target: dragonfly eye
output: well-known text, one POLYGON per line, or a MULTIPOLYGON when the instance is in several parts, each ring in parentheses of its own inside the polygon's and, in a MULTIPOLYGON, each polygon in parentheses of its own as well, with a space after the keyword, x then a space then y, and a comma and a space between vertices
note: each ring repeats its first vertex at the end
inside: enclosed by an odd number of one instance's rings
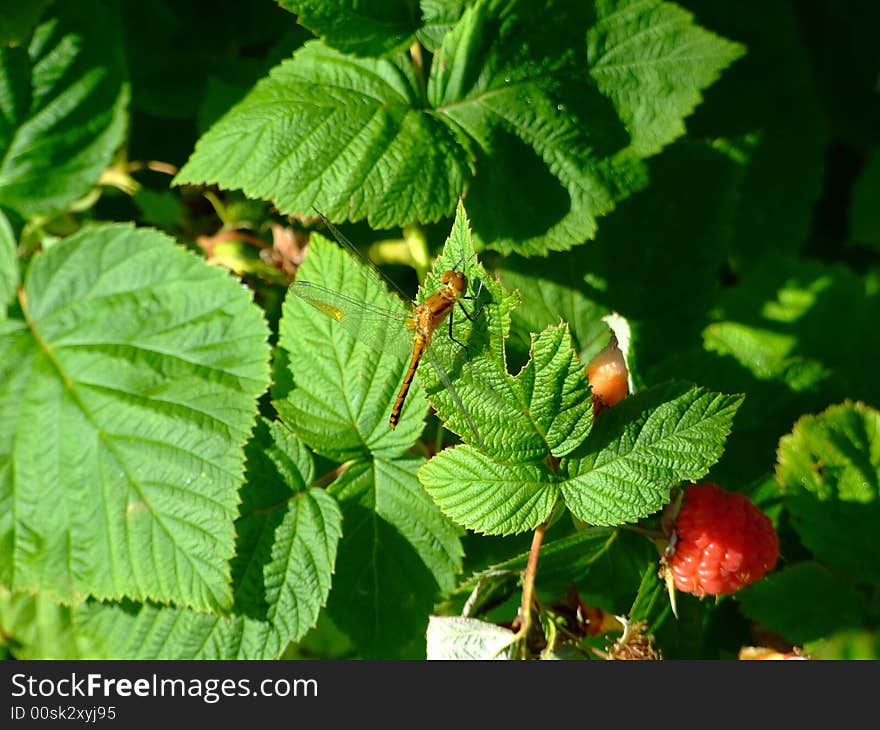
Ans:
POLYGON ((452 270, 447 270, 441 276, 441 283, 445 285, 450 286, 457 291, 464 291, 467 285, 467 278, 460 272, 452 270))

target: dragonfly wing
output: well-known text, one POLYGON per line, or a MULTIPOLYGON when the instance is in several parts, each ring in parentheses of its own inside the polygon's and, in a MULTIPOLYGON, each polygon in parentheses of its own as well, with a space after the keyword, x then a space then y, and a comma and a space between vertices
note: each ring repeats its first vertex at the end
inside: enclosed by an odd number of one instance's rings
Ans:
POLYGON ((477 428, 472 419, 468 410, 464 404, 452 383, 450 378, 445 368, 434 351, 430 346, 424 355, 434 368, 441 382, 456 406, 461 412, 478 446, 485 450, 485 444, 482 439, 477 428))
POLYGON ((375 306, 314 283, 305 281, 296 281, 291 284, 291 289, 298 297, 329 318, 337 322, 357 340, 362 342, 379 352, 388 352, 404 357, 412 350, 412 339, 407 328, 408 316, 402 311, 395 311, 375 306))

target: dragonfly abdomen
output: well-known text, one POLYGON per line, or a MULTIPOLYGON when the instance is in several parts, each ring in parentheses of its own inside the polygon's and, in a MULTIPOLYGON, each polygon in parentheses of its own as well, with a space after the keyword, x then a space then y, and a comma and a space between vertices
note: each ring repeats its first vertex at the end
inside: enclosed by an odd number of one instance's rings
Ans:
POLYGON ((410 325, 414 331, 413 338, 413 352, 411 360, 390 415, 389 424, 393 429, 399 421, 403 406, 412 383, 418 365, 425 351, 429 345, 434 332, 448 315, 465 290, 467 282, 463 274, 453 271, 446 271, 441 278, 444 287, 424 300, 421 304, 415 307, 411 316, 410 325))

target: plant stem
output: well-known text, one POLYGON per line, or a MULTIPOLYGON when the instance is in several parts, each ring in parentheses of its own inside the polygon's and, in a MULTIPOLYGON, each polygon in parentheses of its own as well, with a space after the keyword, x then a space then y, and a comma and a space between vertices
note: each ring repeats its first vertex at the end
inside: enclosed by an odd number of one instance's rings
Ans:
POLYGON ((410 45, 409 53, 418 76, 420 88, 423 100, 427 99, 424 67, 424 63, 422 51, 422 45, 416 40, 410 45))
POLYGON ((518 633, 520 637, 520 647, 521 657, 525 658, 527 654, 527 641, 532 622, 531 618, 535 581, 539 554, 544 535, 548 526, 548 522, 544 522, 536 528, 533 538, 523 579, 523 588, 519 619, 520 625, 518 633))

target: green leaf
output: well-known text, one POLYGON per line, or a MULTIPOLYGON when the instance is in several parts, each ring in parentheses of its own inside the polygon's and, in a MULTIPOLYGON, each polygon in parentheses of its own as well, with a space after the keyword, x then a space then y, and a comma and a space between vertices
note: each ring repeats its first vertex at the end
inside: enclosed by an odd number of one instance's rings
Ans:
POLYGON ((451 212, 469 174, 469 158, 455 131, 436 114, 420 111, 415 70, 406 56, 378 59, 349 57, 312 41, 275 69, 240 103, 199 140, 193 155, 173 182, 178 183, 216 182, 227 188, 239 188, 252 197, 272 199, 281 212, 292 213, 318 206, 331 220, 367 218, 372 227, 379 228, 417 221, 434 221, 451 212))
POLYGON ((533 333, 559 323, 560 319, 567 323, 570 329, 574 348, 582 362, 586 363, 608 343, 608 327, 601 319, 612 311, 606 306, 590 298, 584 290, 583 271, 575 265, 561 266, 564 256, 570 263, 573 252, 545 258, 535 259, 511 257, 502 262, 499 270, 504 287, 519 294, 522 303, 511 314, 511 334, 507 344, 509 358, 523 363, 527 361, 533 333))
MULTIPOLYGON (((341 250, 316 239, 285 304, 280 330, 280 345, 288 352, 295 387, 277 407, 287 422, 315 451, 341 461, 369 452, 392 457, 410 446, 422 428, 418 389, 408 396, 401 421, 393 432, 388 426, 389 412, 414 345, 401 300, 389 294, 377 277, 341 250)), ((565 328, 550 329, 535 338, 531 362, 515 377, 509 375, 504 364, 504 340, 509 327, 509 314, 516 301, 477 263, 464 208, 460 206, 452 232, 421 288, 423 301, 444 287, 442 273, 452 269, 466 276, 470 300, 451 310, 452 339, 444 322, 436 333, 418 371, 419 379, 446 427, 498 459, 539 460, 551 452, 560 456, 578 446, 590 428, 592 413, 588 385, 565 328)))
MULTIPOLYGON (((697 91, 738 53, 733 45, 699 32, 703 74, 690 71, 672 79, 665 71, 658 82, 650 69, 635 77, 628 99, 606 97, 592 76, 584 37, 593 19, 587 11, 556 0, 482 0, 467 8, 436 49, 427 83, 411 58, 401 53, 385 59, 348 57, 319 43, 309 43, 276 69, 202 138, 175 183, 214 183, 273 201, 283 214, 305 211, 315 204, 334 220, 367 220, 375 228, 434 221, 450 214, 466 190, 478 239, 502 250, 537 253, 570 248, 596 233, 596 219, 645 183, 640 157, 681 133, 680 117, 696 102, 697 91), (629 110, 632 99, 673 96, 652 121, 649 109, 629 110)), ((598 31, 590 50, 608 75, 612 70, 604 53, 616 54, 621 42, 611 27, 598 31)), ((663 62, 648 41, 637 43, 625 60, 634 67, 663 62)), ((656 26, 659 33, 669 18, 663 12, 629 20, 656 26)), ((671 43, 692 43, 680 14, 671 43)), ((433 19, 458 15, 460 3, 430 11, 433 19)))
MULTIPOLYGON (((574 583, 582 579, 591 569, 615 544, 619 537, 618 531, 607 528, 586 528, 574 534, 544 542, 541 550, 536 585, 541 592, 563 592, 574 583)), ((443 608, 453 607, 464 615, 474 616, 506 600, 519 588, 522 572, 526 567, 529 555, 527 551, 476 572, 468 579, 459 583, 443 608)))
POLYGON ((582 33, 588 24, 587 12, 554 2, 533 3, 486 0, 470 6, 436 51, 427 93, 430 106, 476 142, 482 153, 477 155, 474 179, 467 192, 477 238, 504 252, 543 253, 550 249, 566 249, 594 235, 597 217, 611 209, 618 192, 622 198, 640 184, 637 161, 620 159, 618 171, 611 160, 627 143, 626 133, 609 100, 601 95, 588 75, 582 33), (508 204, 512 197, 520 202, 516 207, 508 204))
POLYGON ((388 425, 389 414, 413 347, 402 300, 391 294, 372 272, 337 246, 313 234, 306 262, 298 269, 298 283, 290 289, 284 303, 279 328, 279 346, 286 351, 294 386, 283 401, 274 402, 282 417, 306 444, 318 453, 341 462, 371 453, 392 457, 405 451, 421 433, 425 409, 423 390, 414 382, 406 401, 401 419, 394 431, 388 425), (339 322, 320 309, 322 303, 344 307, 344 316, 339 322), (351 301, 331 297, 327 290, 348 296, 351 301))
POLYGON ((691 14, 675 4, 658 0, 600 0, 596 3, 597 21, 587 34, 588 55, 591 76, 596 80, 599 89, 610 98, 631 135, 631 149, 641 157, 653 154, 685 132, 683 120, 701 101, 700 91, 716 81, 722 70, 746 53, 744 46, 726 40, 696 25, 691 14))
POLYGON ((509 629, 475 619, 462 617, 431 616, 427 632, 427 659, 432 660, 509 660, 514 658, 514 648, 515 633, 509 629))
POLYGON ((414 635, 421 633, 438 591, 450 591, 461 568, 462 553, 458 531, 433 504, 416 477, 416 470, 421 461, 413 458, 392 460, 377 458, 370 463, 355 462, 330 486, 330 492, 340 503, 346 532, 340 546, 333 591, 328 604, 329 615, 339 627, 348 634, 365 658, 393 656, 402 650, 414 635))
POLYGON ((25 43, 33 29, 39 21, 45 10, 52 0, 5 0, 2 14, 0 14, 0 45, 8 45, 13 46, 25 43))
POLYGON ((584 602, 616 614, 625 614, 632 604, 646 570, 658 573, 658 553, 655 544, 650 540, 626 530, 617 530, 614 539, 603 552, 590 562, 589 569, 585 577, 579 579, 578 583, 579 595, 584 602))
POLYGON ((780 380, 795 392, 822 385, 831 399, 851 397, 873 400, 880 396, 878 380, 863 364, 880 357, 880 340, 860 335, 871 328, 880 314, 880 302, 875 293, 879 285, 876 277, 859 277, 844 266, 768 255, 736 287, 729 289, 719 302, 715 314, 717 321, 704 330, 705 349, 733 357, 760 380, 780 380))
POLYGON ((742 52, 738 47, 690 25, 685 13, 660 1, 620 7, 620 3, 600 3, 593 18, 573 12, 570 5, 548 3, 483 3, 469 9, 445 39, 436 56, 445 71, 430 79, 427 91, 434 107, 454 120, 493 155, 477 158, 476 178, 467 195, 477 237, 502 251, 529 254, 565 249, 595 234, 597 218, 644 184, 644 171, 637 161, 683 133, 681 119, 699 99, 699 89, 742 52), (700 73, 681 72, 681 60, 669 64, 666 55, 690 50, 696 35, 701 45, 700 73), (567 47, 562 58, 548 49, 567 47), (521 204, 510 206, 512 188, 521 204), (588 27, 584 48, 581 27, 588 27), (492 59, 477 69, 485 55, 492 59), (640 33, 627 39, 634 26, 640 33))
MULTIPOLYGON (((640 362, 653 364, 696 342, 707 323, 707 311, 719 296, 719 274, 725 265, 727 245, 741 171, 731 152, 706 143, 683 140, 672 145, 648 162, 651 184, 621 203, 605 218, 594 243, 566 253, 553 253, 545 259, 508 258, 502 264, 502 280, 508 288, 519 287, 524 304, 513 312, 511 337, 518 352, 522 352, 527 333, 557 322, 560 316, 568 321, 581 358, 585 363, 608 343, 607 327, 600 318, 615 310, 632 324, 640 362)), ((703 382, 699 372, 687 376, 703 382)))
POLYGON ((860 626, 864 622, 866 608, 864 598, 848 583, 818 563, 807 561, 774 573, 738 592, 737 597, 745 614, 776 634, 797 645, 826 636, 835 629, 860 626))
POLYGON ((324 490, 308 487, 314 476, 312 460, 305 446, 280 424, 261 421, 247 449, 247 479, 236 527, 237 534, 236 553, 231 565, 235 603, 230 616, 220 616, 179 608, 122 604, 87 604, 76 610, 78 633, 102 639, 105 653, 110 657, 181 659, 277 659, 290 641, 300 639, 315 623, 320 608, 328 598, 341 530, 341 513, 334 499, 324 490))
POLYGON ((418 12, 416 0, 329 0, 280 0, 279 4, 284 8, 298 15, 298 22, 311 30, 329 45, 343 52, 361 55, 381 55, 395 51, 410 43, 417 26, 418 12))
POLYGON ((35 29, 28 48, 0 46, 0 204, 25 217, 57 214, 91 189, 123 140, 129 91, 118 20, 105 4, 94 0, 73 3, 56 3, 51 17, 35 29))
POLYGON ((225 609, 231 605, 228 561, 233 551, 235 509, 243 459, 242 449, 253 419, 256 399, 268 382, 266 325, 244 289, 224 272, 179 249, 163 234, 122 224, 85 229, 33 259, 22 296, 24 318, 0 322, 0 580, 13 590, 49 590, 65 603, 90 595, 102 598, 150 599, 206 609, 225 609))
POLYGON ((114 658, 143 659, 277 659, 289 642, 301 636, 314 622, 321 602, 326 600, 340 527, 339 511, 332 498, 320 490, 309 490, 292 499, 281 523, 275 526, 270 561, 256 566, 265 585, 267 605, 256 601, 258 596, 236 597, 241 604, 234 609, 232 616, 220 616, 172 607, 87 604, 76 613, 78 631, 85 635, 102 638, 106 655, 114 658))
POLYGON ((813 643, 807 643, 804 648, 806 653, 813 659, 822 660, 875 660, 880 659, 880 637, 877 632, 869 628, 863 628, 852 630, 845 630, 824 636, 813 643))
POLYGON ((584 365, 573 350, 567 325, 547 329, 532 338, 531 357, 530 362, 518 375, 516 380, 524 403, 523 410, 531 415, 535 430, 544 433, 544 438, 553 456, 563 456, 577 447, 586 437, 592 425, 593 415, 589 383, 584 372, 584 365))
POLYGON ((855 184, 852 195, 852 200, 850 212, 850 240, 855 243, 869 246, 880 251, 880 192, 880 149, 875 149, 869 158, 864 169, 855 184))
POLYGON ((701 478, 721 455, 735 413, 743 397, 703 391, 699 388, 673 383, 635 393, 602 415, 574 458, 563 461, 561 468, 565 478, 558 483, 565 503, 578 518, 595 525, 615 525, 635 521, 656 511, 667 502, 670 489, 683 480, 695 481, 701 478))
POLYGON ((49 597, 39 594, 12 593, 0 587, 0 652, 8 652, 10 657, 18 660, 41 659, 79 659, 95 655, 100 652, 100 642, 78 633, 74 626, 73 609, 67 606, 60 606, 49 597))
POLYGON ((792 522, 803 542, 817 558, 864 580, 880 584, 880 546, 876 543, 880 529, 880 412, 859 403, 833 406, 818 416, 805 416, 796 423, 791 434, 782 438, 779 446, 777 476, 783 489, 785 505, 792 516, 792 522))
POLYGON ((482 533, 504 535, 527 531, 536 527, 547 519, 559 496, 559 490, 550 471, 542 466, 527 464, 500 464, 468 445, 444 450, 419 469, 419 479, 441 510, 456 523, 482 533))
POLYGON ((671 613, 671 608, 668 597, 668 593, 664 582, 659 576, 659 572, 656 565, 652 565, 645 569, 636 596, 628 613, 630 621, 645 621, 652 630, 663 623, 671 613))
MULTIPOLYGON (((811 236, 815 202, 824 191, 828 136, 826 114, 816 90, 815 71, 804 42, 800 3, 780 2, 769 4, 760 0, 745 0, 735 4, 681 0, 701 24, 744 45, 749 52, 733 66, 707 91, 705 100, 687 123, 690 135, 709 140, 722 140, 739 149, 743 175, 729 232, 732 266, 744 272, 761 260, 766 251, 797 252, 811 236)), ((814 47, 823 49, 822 55, 838 55, 829 51, 824 27, 821 39, 814 47)), ((850 79, 855 68, 847 65, 845 77, 850 79)), ((832 16, 846 15, 835 8, 832 16)), ((854 42, 847 36, 846 46, 854 42)))
POLYGON ((19 281, 19 275, 17 251, 17 239, 8 219, 0 208, 0 320, 5 319, 8 305, 15 295, 19 281))
POLYGON ((466 351, 447 336, 435 335, 433 346, 443 370, 450 375, 456 395, 444 384, 435 369, 423 368, 419 372, 429 398, 446 426, 499 461, 537 461, 551 453, 559 457, 574 449, 585 437, 592 423, 592 408, 588 382, 573 349, 567 327, 549 328, 533 338, 530 361, 515 377, 509 374, 506 366, 505 341, 510 325, 510 314, 518 299, 508 293, 477 263, 470 264, 475 258, 467 215, 460 204, 451 234, 422 287, 424 293, 439 290, 442 271, 461 267, 460 262, 470 262, 464 268, 470 283, 470 292, 481 293, 474 305, 480 313, 472 324, 454 312, 460 328, 453 331, 454 338, 468 347, 466 351))
POLYGON ((880 341, 862 333, 870 331, 880 314, 880 302, 876 295, 880 282, 876 274, 860 277, 844 266, 776 255, 770 252, 734 286, 727 288, 709 315, 716 321, 703 328, 703 348, 686 348, 668 358, 649 375, 655 380, 673 377, 699 380, 704 386, 727 392, 745 392, 747 396, 721 463, 711 477, 722 482, 744 484, 774 468, 779 438, 790 431, 792 423, 805 412, 815 412, 846 398, 874 401, 880 396, 880 382, 864 364, 880 358, 880 341))
POLYGON ((140 220, 147 224, 162 228, 169 229, 184 219, 184 206, 179 196, 173 191, 166 190, 158 192, 142 186, 132 197, 132 201, 138 208, 140 212, 140 220))
POLYGON ((420 4, 422 16, 422 25, 416 33, 418 39, 432 54, 439 48, 445 36, 454 26, 464 12, 468 5, 472 4, 473 0, 421 0, 420 4))

